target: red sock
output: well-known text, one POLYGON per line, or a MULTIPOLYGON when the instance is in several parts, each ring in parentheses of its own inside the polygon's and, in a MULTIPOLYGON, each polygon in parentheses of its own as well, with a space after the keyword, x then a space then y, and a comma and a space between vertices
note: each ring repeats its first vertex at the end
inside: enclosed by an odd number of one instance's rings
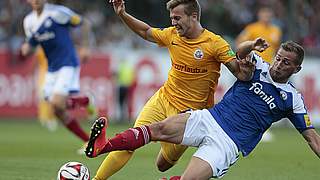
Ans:
POLYGON ((89 137, 87 133, 83 130, 78 122, 75 118, 70 118, 70 120, 66 123, 64 123, 65 126, 78 137, 84 141, 85 142, 89 141, 89 137))
POLYGON ((121 150, 130 150, 132 151, 150 142, 151 135, 150 130, 148 126, 140 126, 142 127, 131 128, 121 133, 116 135, 114 138, 111 138, 102 150, 101 153, 112 152, 110 151, 121 150))
POLYGON ((181 176, 174 176, 170 177, 170 179, 168 180, 180 180, 181 176))
POLYGON ((86 107, 89 103, 89 98, 86 96, 70 96, 69 98, 68 96, 67 103, 67 109, 74 109, 78 107, 86 107))

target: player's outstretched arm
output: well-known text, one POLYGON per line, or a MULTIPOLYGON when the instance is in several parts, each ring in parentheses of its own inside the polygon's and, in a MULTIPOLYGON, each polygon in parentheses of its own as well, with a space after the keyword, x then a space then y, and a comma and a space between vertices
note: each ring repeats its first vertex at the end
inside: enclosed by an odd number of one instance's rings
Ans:
POLYGON ((237 53, 237 55, 239 59, 243 59, 248 56, 251 51, 255 50, 261 52, 262 52, 268 48, 269 46, 269 44, 264 39, 259 37, 259 38, 256 39, 252 41, 246 41, 242 43, 238 46, 237 53))
POLYGON ((255 70, 255 62, 247 61, 249 60, 245 59, 239 60, 235 59, 225 64, 226 66, 233 75, 238 79, 244 81, 248 81, 252 79, 254 70, 255 70))
POLYGON ((308 143, 310 147, 316 155, 320 158, 320 138, 319 134, 314 130, 316 129, 308 129, 304 131, 303 130, 302 135, 304 138, 308 143))
POLYGON ((109 0, 109 2, 113 4, 114 10, 116 13, 127 26, 134 32, 144 39, 149 41, 151 42, 155 42, 151 32, 151 26, 142 21, 137 19, 129 14, 125 11, 125 1, 123 0, 109 0))
POLYGON ((245 81, 251 80, 252 76, 253 78, 253 73, 255 69, 255 64, 252 60, 248 55, 254 50, 261 52, 268 48, 270 46, 269 45, 265 40, 261 38, 258 38, 253 41, 246 41, 240 44, 238 49, 237 52, 237 60, 234 60, 226 64, 227 68, 231 71, 236 78, 240 80, 245 81))

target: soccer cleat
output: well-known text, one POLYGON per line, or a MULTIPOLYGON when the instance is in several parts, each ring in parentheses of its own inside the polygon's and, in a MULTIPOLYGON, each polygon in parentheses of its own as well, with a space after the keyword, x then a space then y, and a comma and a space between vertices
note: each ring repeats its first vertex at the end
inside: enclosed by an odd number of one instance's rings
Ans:
POLYGON ((91 128, 91 132, 89 141, 85 151, 86 156, 90 158, 93 158, 98 156, 103 148, 107 143, 106 134, 106 129, 108 122, 108 121, 105 117, 101 117, 95 121, 91 128))

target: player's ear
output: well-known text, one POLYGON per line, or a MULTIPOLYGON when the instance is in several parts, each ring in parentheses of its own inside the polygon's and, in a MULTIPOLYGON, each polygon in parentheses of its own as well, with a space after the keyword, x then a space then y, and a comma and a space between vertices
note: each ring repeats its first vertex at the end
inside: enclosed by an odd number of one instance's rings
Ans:
POLYGON ((298 73, 302 68, 301 66, 298 66, 294 72, 294 73, 298 73))
POLYGON ((198 21, 198 13, 194 12, 191 14, 193 20, 196 21, 198 21))

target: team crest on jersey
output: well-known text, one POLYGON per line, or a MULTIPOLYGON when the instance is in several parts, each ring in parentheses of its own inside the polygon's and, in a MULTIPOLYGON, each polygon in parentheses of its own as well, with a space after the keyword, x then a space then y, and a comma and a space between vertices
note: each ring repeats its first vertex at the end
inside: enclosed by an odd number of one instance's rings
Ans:
POLYGON ((287 100, 287 93, 284 91, 280 91, 280 95, 283 100, 287 100))
POLYGON ((51 27, 52 23, 52 20, 48 19, 44 22, 44 26, 47 28, 51 27))
POLYGON ((197 48, 195 52, 194 53, 194 58, 198 60, 202 59, 204 55, 202 50, 198 48, 198 50, 197 48))

